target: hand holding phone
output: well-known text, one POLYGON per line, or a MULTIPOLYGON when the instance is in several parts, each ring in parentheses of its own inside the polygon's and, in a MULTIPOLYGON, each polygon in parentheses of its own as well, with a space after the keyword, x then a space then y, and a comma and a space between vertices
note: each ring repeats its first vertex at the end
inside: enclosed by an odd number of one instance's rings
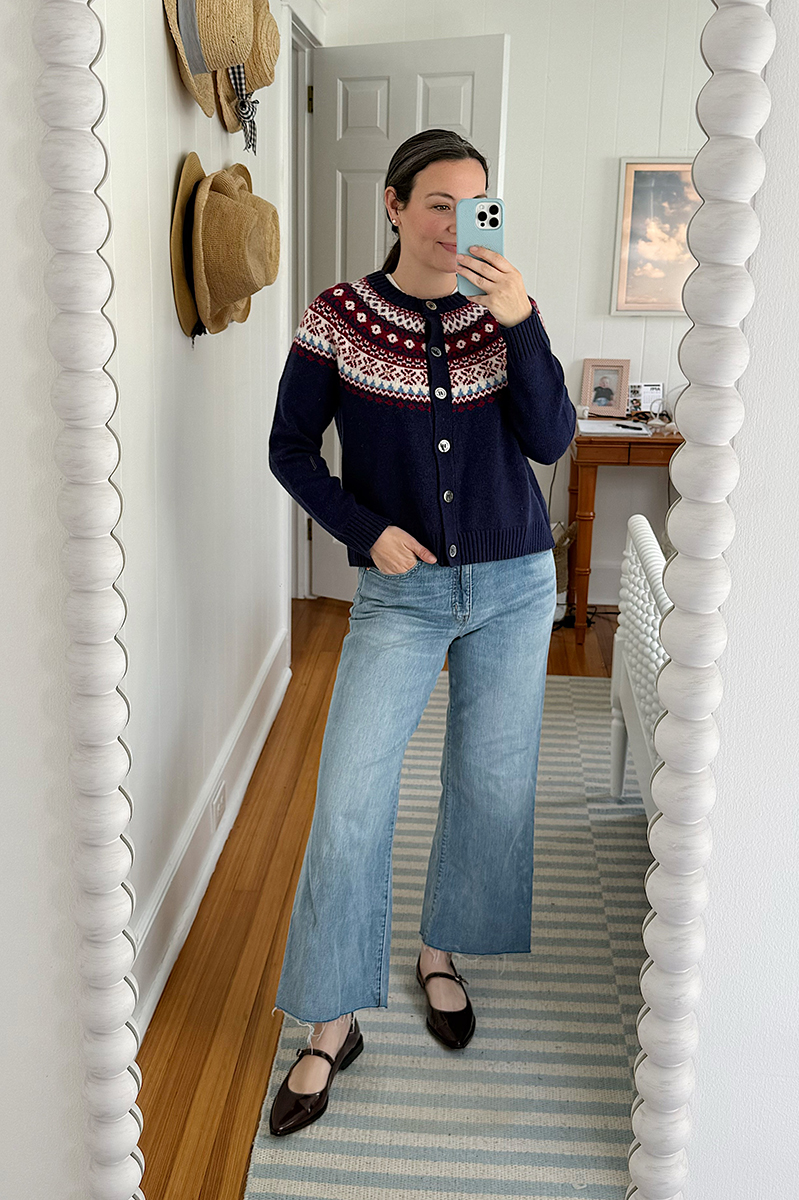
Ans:
POLYGON ((533 307, 520 272, 504 256, 504 203, 497 198, 468 198, 456 202, 456 240, 459 271, 456 272, 458 291, 486 307, 501 325, 511 328, 532 316, 533 307))
MULTIPOLYGON (((480 245, 504 255, 504 204, 499 198, 467 198, 456 202, 456 241, 458 254, 469 254, 469 247, 480 245)), ((481 296, 486 294, 475 282, 458 273, 457 284, 460 293, 467 296, 481 296)))

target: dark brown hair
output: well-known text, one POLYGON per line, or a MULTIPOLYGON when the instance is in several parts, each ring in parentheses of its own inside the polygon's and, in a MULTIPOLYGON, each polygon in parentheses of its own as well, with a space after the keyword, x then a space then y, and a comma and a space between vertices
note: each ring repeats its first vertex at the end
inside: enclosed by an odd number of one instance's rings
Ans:
MULTIPOLYGON (((394 153, 388 167, 384 187, 392 186, 401 205, 408 204, 417 174, 433 162, 444 160, 459 160, 473 158, 480 162, 484 169, 486 177, 486 191, 489 186, 489 170, 487 161, 477 149, 455 132, 443 129, 428 129, 413 135, 400 145, 394 153)), ((383 263, 382 270, 390 273, 398 266, 400 255, 399 229, 391 221, 391 228, 397 239, 383 263)), ((386 208, 387 219, 391 220, 386 208)))

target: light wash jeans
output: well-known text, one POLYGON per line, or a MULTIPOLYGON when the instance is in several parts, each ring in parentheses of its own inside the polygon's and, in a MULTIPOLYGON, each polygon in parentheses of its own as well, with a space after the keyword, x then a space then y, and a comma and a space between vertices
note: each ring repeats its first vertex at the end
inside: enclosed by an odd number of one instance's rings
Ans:
POLYGON ((392 850, 403 758, 448 655, 449 697, 440 777, 442 790, 421 911, 420 935, 425 944, 449 952, 476 955, 531 952, 534 803, 548 652, 556 603, 556 574, 553 552, 548 550, 513 558, 455 566, 419 561, 407 572, 386 575, 374 567, 360 567, 321 748, 315 810, 294 901, 275 1007, 303 1023, 324 1022, 365 1007, 387 1008, 392 904, 392 850))

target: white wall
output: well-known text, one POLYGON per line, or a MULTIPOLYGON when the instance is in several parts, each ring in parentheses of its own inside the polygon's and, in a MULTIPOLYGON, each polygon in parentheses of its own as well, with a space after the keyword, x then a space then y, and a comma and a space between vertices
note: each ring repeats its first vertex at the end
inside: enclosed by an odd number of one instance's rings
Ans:
MULTIPOLYGON (((522 271, 528 291, 536 297, 574 402, 579 405, 584 357, 630 358, 632 380, 663 381, 672 405, 687 382, 677 364, 677 346, 691 323, 686 317, 610 316, 620 157, 638 156, 693 156, 706 139, 694 116, 695 99, 710 73, 699 54, 699 33, 715 9, 711 0, 447 0, 336 0, 327 18, 326 44, 359 44, 510 32, 511 38, 510 84, 504 198, 509 209, 506 254, 522 271)), ((665 467, 602 467, 598 470, 589 603, 616 604, 628 516, 643 512, 660 538, 667 509, 676 496, 665 467)), ((551 508, 552 520, 566 519, 569 455, 558 463, 551 508)), ((553 468, 534 465, 546 499, 553 468)))
POLYGON ((4 185, 0 192, 3 236, 0 240, 0 327, 3 435, 0 439, 0 571, 0 758, 3 828, 0 838, 0 1062, 0 1195, 85 1200, 81 1179, 83 1148, 82 1070, 76 1009, 78 932, 69 911, 72 872, 69 812, 67 697, 64 664, 68 638, 60 617, 67 586, 60 573, 59 552, 66 535, 55 514, 60 477, 53 461, 53 443, 61 425, 49 402, 49 388, 58 370, 47 349, 46 332, 53 310, 41 282, 49 251, 37 221, 47 190, 39 178, 35 155, 44 132, 33 102, 33 85, 42 67, 31 41, 30 16, 16 6, 4 6, 0 18, 0 72, 3 118, 0 127, 0 158, 4 165, 4 185))

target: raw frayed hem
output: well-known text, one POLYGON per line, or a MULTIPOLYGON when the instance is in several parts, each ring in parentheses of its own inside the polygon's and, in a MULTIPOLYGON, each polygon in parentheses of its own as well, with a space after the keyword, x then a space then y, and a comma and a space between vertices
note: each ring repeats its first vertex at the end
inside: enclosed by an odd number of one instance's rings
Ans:
POLYGON ((501 958, 501 963, 496 966, 496 974, 500 977, 504 975, 505 968, 507 964, 507 957, 505 952, 500 955, 489 956, 485 955, 468 955, 453 951, 453 955, 457 954, 459 962, 464 962, 467 966, 467 970, 470 965, 481 964, 486 957, 496 957, 501 958))
MULTIPOLYGON (((523 954, 530 955, 533 950, 513 951, 502 952, 498 954, 483 954, 471 955, 455 950, 443 952, 450 954, 451 957, 457 956, 460 963, 464 963, 468 966, 477 964, 484 965, 485 958, 496 958, 501 959, 501 962, 495 966, 495 972, 498 977, 502 977, 508 964, 507 959, 508 954, 519 955, 523 954)), ((432 950, 436 947, 428 947, 432 950)))
POLYGON ((314 1032, 315 1027, 315 1023, 310 1023, 299 1019, 281 1009, 276 1006, 271 1010, 271 1016, 277 1011, 282 1011, 284 1018, 288 1017, 300 1026, 307 1027, 309 1031, 306 1040, 306 1045, 311 1046, 311 1037, 314 1032))
POLYGON ((278 1006, 274 1006, 271 1012, 271 1016, 277 1011, 283 1012, 284 1017, 288 1017, 295 1022, 298 1026, 308 1028, 308 1033, 306 1039, 306 1045, 312 1048, 312 1037, 314 1036, 315 1024, 330 1024, 345 1017, 350 1018, 354 1016, 357 1010, 341 1014, 337 1017, 326 1021, 312 1022, 308 1022, 298 1018, 284 1010, 278 1008, 278 1006))

